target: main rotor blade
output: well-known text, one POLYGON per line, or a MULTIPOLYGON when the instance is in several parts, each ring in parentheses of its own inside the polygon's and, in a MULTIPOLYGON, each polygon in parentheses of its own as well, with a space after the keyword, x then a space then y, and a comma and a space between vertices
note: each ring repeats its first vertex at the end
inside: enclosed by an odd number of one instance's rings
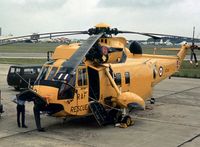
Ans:
POLYGON ((78 65, 82 62, 86 55, 97 41, 98 39, 102 37, 104 33, 100 33, 100 34, 93 35, 88 38, 79 48, 69 59, 69 60, 64 62, 62 65, 62 67, 56 75, 54 79, 57 80, 63 80, 64 82, 65 78, 65 77, 69 76, 67 75, 69 74, 73 76, 76 69, 78 65))
MULTIPOLYGON (((78 35, 80 35, 80 33, 72 33, 68 34, 68 33, 65 34, 66 33, 62 34, 51 35, 51 38, 58 37, 65 36, 78 35)), ((42 36, 44 37, 40 37, 40 39, 50 38, 49 36, 42 36)))
MULTIPOLYGON (((0 42, 0 46, 11 44, 23 42, 30 41, 32 40, 28 38, 22 38, 25 40, 10 40, 12 41, 9 40, 8 42, 4 41, 5 42, 0 42)), ((63 34, 51 35, 51 37, 49 36, 45 36, 38 38, 41 39, 52 38, 56 37, 67 36, 74 35, 78 35, 81 33, 73 33, 69 34, 63 34)))
POLYGON ((162 38, 148 33, 137 32, 131 31, 119 31, 119 33, 123 33, 132 34, 144 35, 145 36, 151 37, 156 40, 156 39, 160 39, 162 38))
POLYGON ((183 36, 176 35, 166 34, 154 33, 142 32, 128 31, 118 31, 118 33, 122 33, 135 34, 147 36, 152 37, 154 39, 161 39, 163 37, 176 38, 180 38, 187 39, 196 40, 200 41, 200 39, 196 38, 187 37, 183 36))
POLYGON ((85 56, 96 42, 97 42, 98 39, 103 36, 103 33, 99 33, 101 34, 94 35, 89 37, 86 42, 84 42, 76 52, 70 57, 69 61, 68 61, 66 66, 70 69, 71 69, 70 73, 73 74, 73 73, 77 67, 82 61, 85 57, 85 56))
POLYGON ((64 31, 62 32, 55 32, 41 33, 28 35, 20 36, 12 37, 1 39, 0 38, 1 43, 3 41, 17 39, 21 39, 30 37, 30 39, 36 37, 38 39, 42 38, 40 36, 50 35, 48 36, 50 37, 57 34, 58 35, 62 35, 63 34, 67 35, 70 34, 68 35, 73 34, 88 34, 88 32, 86 31, 64 31))
POLYGON ((50 38, 50 39, 54 37, 68 36, 72 35, 87 34, 88 34, 87 31, 77 32, 79 31, 71 31, 69 32, 55 32, 47 33, 37 34, 22 36, 9 38, 8 40, 8 38, 4 39, 0 39, 0 46, 3 45, 11 44, 16 43, 23 42, 31 40, 36 40, 36 41, 40 39, 50 38), (14 39, 19 39, 17 40, 12 40, 14 39), (21 40, 22 39, 24 40, 21 40))

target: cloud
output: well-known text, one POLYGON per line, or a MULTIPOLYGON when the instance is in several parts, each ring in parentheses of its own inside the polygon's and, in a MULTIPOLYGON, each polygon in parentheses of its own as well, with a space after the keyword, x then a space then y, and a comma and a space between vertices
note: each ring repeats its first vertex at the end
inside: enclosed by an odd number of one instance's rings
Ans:
POLYGON ((66 2, 67 3, 68 0, 10 0, 12 1, 7 1, 12 5, 14 5, 18 8, 20 8, 24 10, 28 10, 28 12, 33 11, 39 11, 54 10, 60 8, 62 8, 63 4, 64 6, 66 2))
POLYGON ((2 27, 4 35, 11 33, 15 35, 22 35, 37 32, 63 31, 66 30, 86 30, 91 27, 100 22, 107 23, 122 30, 128 30, 145 32, 166 33, 180 35, 191 36, 191 31, 193 26, 196 25, 197 35, 200 31, 200 21, 199 17, 200 11, 200 0, 127 0, 58 0, 0 0, 0 9, 2 13, 0 13, 0 27, 2 27))
POLYGON ((169 7, 171 5, 176 4, 180 2, 182 2, 185 0, 100 0, 98 4, 101 7, 114 7, 121 8, 125 7, 138 8, 146 8, 144 9, 148 8, 163 7, 169 7))

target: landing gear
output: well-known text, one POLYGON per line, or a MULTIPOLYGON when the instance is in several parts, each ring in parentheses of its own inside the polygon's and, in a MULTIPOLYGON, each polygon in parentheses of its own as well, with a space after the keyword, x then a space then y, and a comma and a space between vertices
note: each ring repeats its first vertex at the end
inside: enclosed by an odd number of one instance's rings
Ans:
POLYGON ((118 121, 115 126, 122 128, 126 128, 134 124, 134 122, 131 117, 131 116, 126 114, 126 109, 123 109, 123 111, 119 117, 118 115, 118 121))
POLYGON ((151 98, 150 100, 150 104, 155 104, 155 98, 151 98))
POLYGON ((127 128, 129 126, 133 125, 134 123, 130 116, 126 113, 127 111, 125 107, 122 111, 114 108, 107 111, 106 110, 103 106, 103 105, 97 102, 91 102, 89 106, 91 111, 93 114, 99 126, 103 126, 107 124, 115 124, 115 126, 122 128, 127 128))
POLYGON ((122 119, 122 112, 118 110, 114 109, 112 109, 108 111, 108 115, 109 121, 111 124, 115 124, 120 122, 122 119))
POLYGON ((133 121, 129 115, 127 115, 123 117, 121 123, 123 123, 127 125, 128 126, 129 126, 133 125, 133 121))

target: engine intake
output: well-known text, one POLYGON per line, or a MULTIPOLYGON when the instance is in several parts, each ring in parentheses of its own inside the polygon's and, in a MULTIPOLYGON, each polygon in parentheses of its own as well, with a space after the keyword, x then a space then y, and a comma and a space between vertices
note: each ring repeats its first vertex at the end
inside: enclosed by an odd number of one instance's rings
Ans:
POLYGON ((134 54, 142 54, 142 48, 140 44, 136 41, 135 41, 131 42, 131 43, 129 47, 130 52, 134 54))

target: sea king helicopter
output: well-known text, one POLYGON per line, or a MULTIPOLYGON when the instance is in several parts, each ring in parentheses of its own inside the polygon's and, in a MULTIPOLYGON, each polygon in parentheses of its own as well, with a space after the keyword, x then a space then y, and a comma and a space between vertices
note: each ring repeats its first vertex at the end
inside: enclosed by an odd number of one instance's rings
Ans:
MULTIPOLYGON (((20 38, 24 38, 32 40, 36 40, 48 37, 83 34, 87 34, 90 36, 84 43, 75 43, 67 45, 61 45, 56 48, 52 56, 52 60, 45 63, 32 88, 28 90, 21 92, 18 96, 19 99, 30 101, 34 101, 34 111, 35 119, 38 130, 42 130, 40 122, 40 111, 46 112, 51 116, 66 118, 68 117, 83 116, 93 114, 97 122, 101 126, 110 123, 118 123, 125 127, 132 125, 133 121, 128 112, 137 109, 145 109, 145 104, 148 99, 155 100, 151 99, 152 95, 153 87, 179 70, 181 64, 185 57, 188 50, 192 49, 192 56, 195 56, 195 62, 198 63, 193 49, 199 49, 199 47, 193 44, 191 45, 185 44, 181 47, 179 52, 174 56, 170 56, 147 54, 143 54, 140 44, 134 41, 127 48, 127 40, 123 37, 116 37, 117 34, 122 33, 145 35, 156 39, 159 36, 172 36, 172 35, 126 31, 122 31, 115 28, 111 28, 108 24, 101 23, 86 31, 78 31, 60 32, 37 34, 10 38, 10 40, 20 38)), ((178 38, 182 36, 174 36, 178 38)))

